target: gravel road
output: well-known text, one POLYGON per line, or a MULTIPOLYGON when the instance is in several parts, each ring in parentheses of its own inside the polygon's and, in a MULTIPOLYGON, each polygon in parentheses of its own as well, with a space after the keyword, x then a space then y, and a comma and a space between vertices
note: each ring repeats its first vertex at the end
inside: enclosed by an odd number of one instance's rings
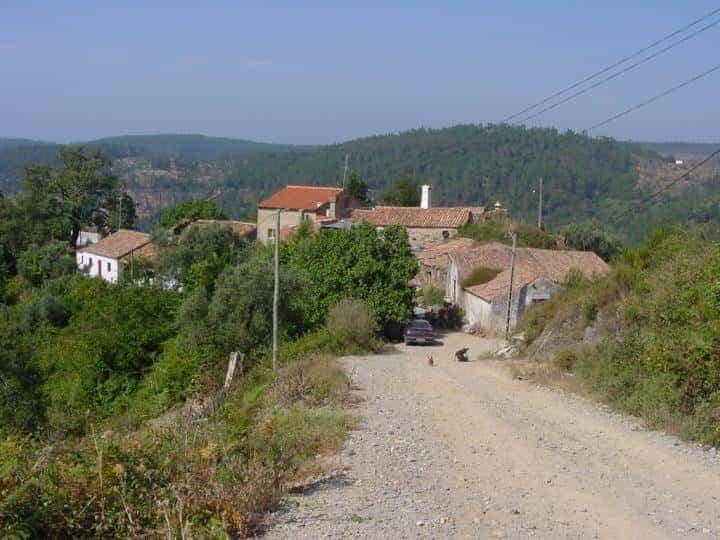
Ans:
POLYGON ((288 496, 271 516, 267 538, 613 538, 720 538, 720 460, 716 453, 660 433, 645 430, 636 422, 580 398, 513 379, 503 361, 477 360, 467 364, 453 363, 452 352, 466 344, 473 359, 494 345, 493 341, 452 333, 438 347, 396 347, 394 351, 374 356, 342 359, 363 401, 359 411, 365 416, 361 428, 352 434, 340 455, 333 457, 328 477, 300 494, 288 496), (436 366, 427 366, 427 354, 432 354, 436 366))

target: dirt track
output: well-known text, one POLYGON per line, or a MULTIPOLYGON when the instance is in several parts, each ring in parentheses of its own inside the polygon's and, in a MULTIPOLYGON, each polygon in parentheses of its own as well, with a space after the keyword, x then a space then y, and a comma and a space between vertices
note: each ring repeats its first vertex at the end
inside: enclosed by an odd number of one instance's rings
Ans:
POLYGON ((332 464, 336 474, 303 494, 290 496, 270 519, 276 523, 268 532, 268 538, 653 538, 720 538, 720 461, 715 450, 704 450, 659 433, 645 431, 634 421, 610 413, 579 398, 512 379, 502 361, 476 361, 463 365, 452 361, 452 352, 464 344, 470 345, 471 359, 493 346, 491 342, 453 333, 441 347, 399 347, 390 354, 343 360, 364 402, 360 409, 366 420, 332 464), (434 355, 435 368, 425 364, 428 353, 434 355))

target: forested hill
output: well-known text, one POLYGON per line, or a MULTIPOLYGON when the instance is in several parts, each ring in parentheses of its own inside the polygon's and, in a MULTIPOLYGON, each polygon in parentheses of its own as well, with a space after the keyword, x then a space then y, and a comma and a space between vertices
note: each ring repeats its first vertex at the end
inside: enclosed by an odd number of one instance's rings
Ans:
POLYGON ((109 153, 119 153, 130 156, 155 157, 166 157, 171 156, 200 161, 210 161, 223 158, 242 157, 252 153, 267 151, 284 151, 294 148, 309 148, 258 142, 240 139, 215 137, 193 134, 163 134, 161 135, 135 135, 112 137, 93 140, 80 144, 107 149, 109 153))
MULTIPOLYGON (((536 221, 538 178, 544 178, 544 222, 550 227, 596 218, 632 238, 639 238, 658 222, 692 218, 697 221, 720 220, 720 179, 713 181, 714 167, 696 171, 690 181, 654 200, 652 206, 636 210, 634 204, 645 192, 653 190, 682 173, 666 156, 637 144, 549 129, 499 125, 460 125, 442 129, 416 129, 400 133, 369 137, 317 148, 276 145, 196 135, 157 135, 116 137, 84 143, 101 149, 115 160, 115 170, 137 202, 143 226, 149 228, 161 209, 189 197, 202 198, 211 195, 231 216, 252 217, 258 200, 288 183, 340 185, 345 154, 350 154, 350 168, 368 183, 376 200, 400 178, 409 176, 419 183, 432 184, 434 204, 491 204, 498 200, 507 205, 515 218, 531 222, 536 221)), ((24 164, 53 160, 58 152, 56 146, 40 145, 0 149, 0 187, 5 193, 15 188, 24 164)))
POLYGON ((4 138, 0 137, 0 149, 34 146, 48 145, 52 145, 55 143, 49 143, 41 141, 34 140, 21 138, 4 138))
POLYGON ((540 177, 545 178, 545 198, 548 215, 556 223, 586 218, 596 214, 599 202, 613 199, 626 200, 635 196, 638 156, 643 153, 646 159, 661 160, 658 155, 612 139, 595 139, 570 132, 561 133, 553 129, 527 129, 523 127, 460 125, 444 129, 419 129, 397 134, 364 138, 307 152, 268 153, 252 156, 233 170, 229 180, 234 186, 250 188, 261 186, 268 190, 290 182, 336 184, 341 176, 341 167, 346 153, 351 154, 351 168, 359 174, 376 194, 390 187, 398 178, 408 175, 420 182, 432 184, 434 204, 485 204, 501 200, 519 217, 530 218, 537 210, 536 188, 540 177))

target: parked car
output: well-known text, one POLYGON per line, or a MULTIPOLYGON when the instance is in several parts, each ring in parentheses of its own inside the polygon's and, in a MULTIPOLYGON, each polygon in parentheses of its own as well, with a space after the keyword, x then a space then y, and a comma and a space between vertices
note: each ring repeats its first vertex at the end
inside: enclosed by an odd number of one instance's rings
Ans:
POLYGON ((436 334, 429 322, 425 320, 416 319, 411 321, 405 330, 404 335, 404 340, 405 344, 432 343, 436 340, 436 334))

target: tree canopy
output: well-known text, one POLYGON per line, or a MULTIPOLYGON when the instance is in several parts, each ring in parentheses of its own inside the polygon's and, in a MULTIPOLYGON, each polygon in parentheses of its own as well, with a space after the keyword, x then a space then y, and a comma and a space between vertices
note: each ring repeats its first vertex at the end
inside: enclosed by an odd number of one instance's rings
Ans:
POLYGON ((227 220, 228 218, 224 211, 217 206, 212 201, 204 200, 197 200, 190 198, 175 206, 164 211, 160 219, 160 225, 166 228, 171 228, 179 224, 182 220, 187 219, 194 221, 198 219, 227 220))

